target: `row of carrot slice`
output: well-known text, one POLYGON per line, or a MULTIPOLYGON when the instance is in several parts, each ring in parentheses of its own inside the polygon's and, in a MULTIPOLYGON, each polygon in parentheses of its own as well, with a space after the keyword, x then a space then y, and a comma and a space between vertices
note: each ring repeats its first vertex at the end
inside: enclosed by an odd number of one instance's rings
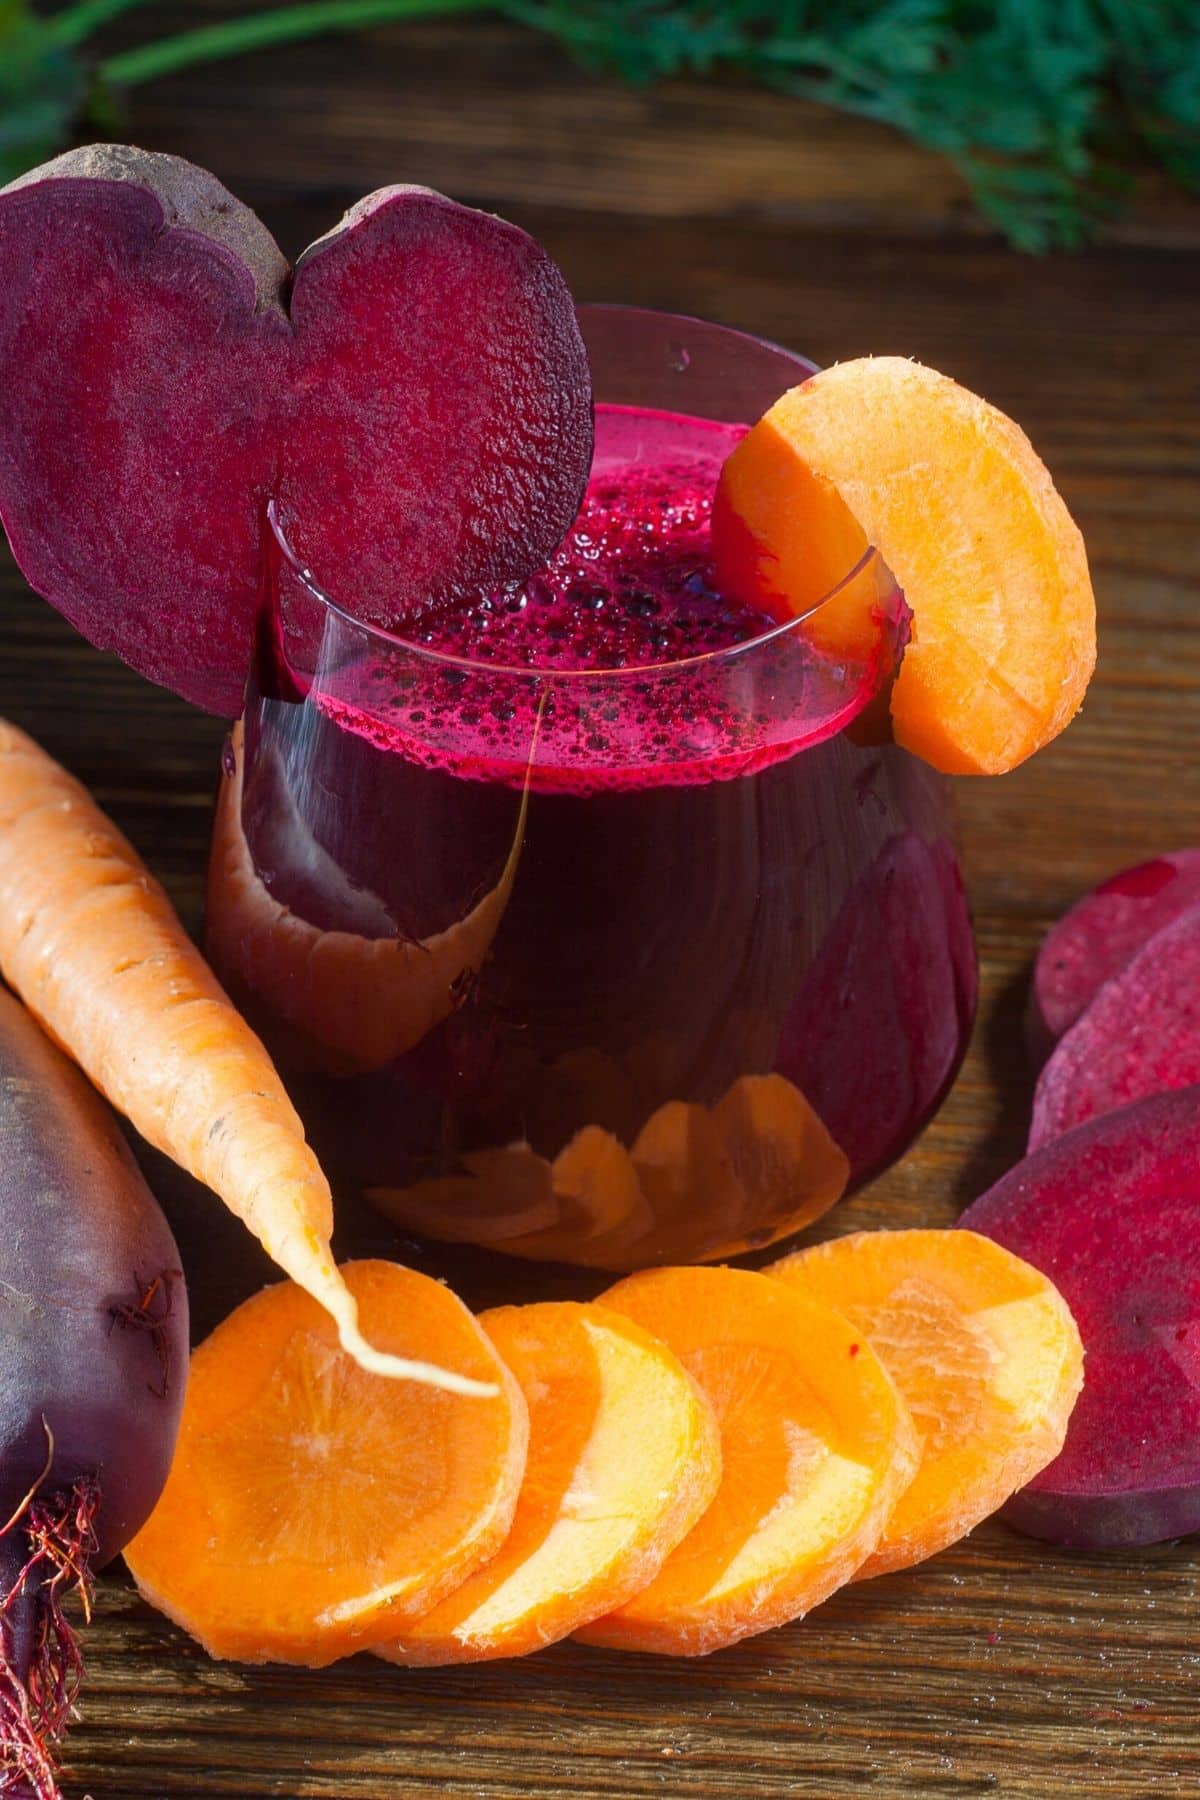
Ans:
POLYGON ((435 1361, 496 1390, 483 1399, 375 1377, 351 1361, 323 1310, 292 1282, 266 1289, 237 1310, 195 1353, 176 1462, 158 1508, 126 1554, 141 1592, 218 1656, 319 1665, 366 1647, 396 1663, 437 1664, 523 1654, 569 1635, 619 1649, 699 1655, 803 1615, 845 1582, 917 1563, 967 1532, 1057 1455, 1082 1378, 1082 1346, 1068 1307, 1046 1277, 987 1238, 956 1230, 859 1233, 789 1256, 763 1273, 708 1267, 651 1270, 619 1281, 594 1304, 548 1302, 498 1308, 475 1318, 443 1284, 388 1262, 352 1262, 343 1271, 371 1340, 390 1353, 435 1361))

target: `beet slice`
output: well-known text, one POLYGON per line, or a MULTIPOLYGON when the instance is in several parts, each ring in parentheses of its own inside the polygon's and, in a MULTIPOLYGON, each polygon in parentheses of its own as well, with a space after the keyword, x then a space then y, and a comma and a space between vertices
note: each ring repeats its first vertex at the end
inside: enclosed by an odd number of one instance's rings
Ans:
POLYGON ((858 1183, 902 1149, 931 1114, 955 1074, 976 1002, 977 970, 966 900, 954 856, 942 840, 928 841, 915 831, 889 837, 848 893, 782 1026, 776 1057, 777 1069, 798 1086, 838 1145, 851 1158, 851 1179, 858 1183))
POLYGON ((1103 986, 1083 1015, 1061 1040, 1041 1074, 1035 1093, 1029 1145, 1031 1152, 1063 1132, 1148 1095, 1200 1083, 1200 908, 1197 904, 1152 936, 1117 975, 1103 986))
POLYGON ((0 191, 0 515, 24 576, 92 641, 194 702, 227 716, 239 712, 249 660, 264 501, 277 495, 295 547, 338 603, 372 623, 400 626, 409 608, 526 575, 551 552, 574 519, 591 463, 591 400, 586 358, 568 289, 550 257, 519 228, 419 187, 387 187, 367 197, 301 256, 293 273, 265 227, 209 174, 175 158, 106 145, 69 152, 0 191))
POLYGON ((1194 904, 1200 904, 1200 848, 1173 852, 1125 870, 1107 880, 1077 902, 1047 933, 1038 955, 1026 1015, 1026 1041, 1032 1064, 1040 1069, 1057 1042, 1079 1018, 1103 984, 1117 974, 1148 938, 1194 904))
POLYGON ((1200 1085, 1138 1101, 1064 1135, 1017 1166, 961 1216, 960 1225, 996 1240, 1054 1280, 1076 1316, 1085 1348, 1085 1382, 1060 1455, 1003 1509, 1002 1517, 1029 1534, 1065 1544, 1099 1548, 1157 1542, 1200 1529, 1200 1085))

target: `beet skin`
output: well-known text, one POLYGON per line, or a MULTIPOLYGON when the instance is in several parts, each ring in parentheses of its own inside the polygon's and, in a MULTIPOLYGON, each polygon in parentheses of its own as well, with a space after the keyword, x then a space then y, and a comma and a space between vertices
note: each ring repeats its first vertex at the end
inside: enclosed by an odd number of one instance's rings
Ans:
POLYGON ((40 1797, 56 1793, 47 1748, 60 1733, 78 1673, 78 1658, 61 1613, 62 1595, 119 1552, 152 1510, 168 1473, 187 1379, 187 1302, 174 1239, 107 1107, 19 1004, 0 988, 0 1521, 10 1521, 0 1537, 0 1764, 11 1781, 19 1769, 28 1791, 40 1797))

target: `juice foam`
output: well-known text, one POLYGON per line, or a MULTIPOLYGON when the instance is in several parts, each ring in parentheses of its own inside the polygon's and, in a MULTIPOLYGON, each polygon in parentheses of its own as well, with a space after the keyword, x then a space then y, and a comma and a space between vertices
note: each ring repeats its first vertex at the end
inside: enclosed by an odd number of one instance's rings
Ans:
POLYGON ((648 434, 645 414, 609 408, 600 425, 610 450, 607 465, 595 469, 576 523, 546 567, 526 582, 480 597, 472 606, 444 605, 413 617, 404 635, 445 655, 512 667, 566 671, 636 668, 678 662, 719 651, 761 635, 779 621, 719 593, 713 572, 710 533, 713 494, 722 461, 742 434, 742 428, 656 417, 648 434), (612 438, 626 441, 627 461, 614 459, 612 438))
POLYGON ((597 449, 591 482, 574 526, 550 562, 527 581, 462 602, 427 607, 404 620, 401 643, 365 639, 363 653, 325 673, 312 696, 327 715, 385 749, 462 777, 571 792, 704 782, 754 772, 836 732, 861 711, 893 667, 901 638, 903 602, 894 596, 894 617, 882 623, 878 655, 865 667, 836 662, 806 642, 801 631, 720 593, 714 578, 710 534, 712 502, 722 462, 746 428, 631 408, 597 408, 597 449))

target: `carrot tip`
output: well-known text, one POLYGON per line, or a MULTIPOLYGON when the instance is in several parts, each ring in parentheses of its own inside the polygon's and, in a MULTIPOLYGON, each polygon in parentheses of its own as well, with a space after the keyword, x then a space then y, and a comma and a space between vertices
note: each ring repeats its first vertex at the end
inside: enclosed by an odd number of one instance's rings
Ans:
POLYGON ((307 1256, 297 1258, 282 1252, 278 1259, 282 1268, 328 1313, 335 1326, 342 1349, 365 1371, 389 1379, 408 1380, 467 1397, 492 1398, 500 1392, 496 1384, 469 1378, 424 1361, 413 1360, 376 1349, 364 1336, 360 1328, 358 1304, 338 1267, 318 1250, 316 1268, 307 1256))
POLYGON ((352 1302, 350 1308, 339 1308, 334 1316, 342 1349, 365 1371, 390 1379, 410 1380, 462 1396, 485 1398, 497 1396, 500 1391, 496 1384, 469 1378, 427 1362, 405 1358, 378 1350, 365 1339, 357 1325, 357 1309, 352 1302))

